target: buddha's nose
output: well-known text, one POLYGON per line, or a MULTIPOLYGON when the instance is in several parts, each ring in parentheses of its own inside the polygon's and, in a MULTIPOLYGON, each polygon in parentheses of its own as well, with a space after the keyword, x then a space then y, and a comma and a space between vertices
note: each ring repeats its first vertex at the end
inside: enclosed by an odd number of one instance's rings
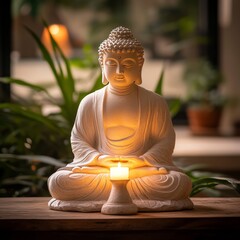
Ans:
POLYGON ((123 66, 119 64, 117 68, 117 71, 115 72, 119 73, 117 74, 124 73, 124 71, 123 66))

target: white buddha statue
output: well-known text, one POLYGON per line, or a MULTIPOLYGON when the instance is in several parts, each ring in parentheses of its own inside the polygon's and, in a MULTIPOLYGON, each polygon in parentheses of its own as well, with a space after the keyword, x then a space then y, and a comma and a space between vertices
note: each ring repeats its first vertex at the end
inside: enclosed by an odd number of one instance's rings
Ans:
POLYGON ((144 61, 143 55, 144 51, 139 41, 134 38, 130 30, 124 27, 119 27, 111 31, 109 37, 99 46, 99 60, 102 70, 102 81, 106 86, 88 95, 81 101, 71 135, 71 143, 74 156, 73 162, 51 175, 48 182, 49 190, 53 198, 49 203, 49 208, 57 210, 71 210, 88 212, 101 210, 101 206, 106 202, 110 194, 111 186, 109 175, 109 169, 121 162, 122 166, 128 166, 130 170, 130 179, 127 186, 128 191, 135 204, 139 207, 139 211, 165 211, 187 209, 193 208, 193 204, 189 198, 192 186, 190 179, 178 168, 172 163, 172 155, 175 143, 175 134, 167 105, 163 97, 139 86, 141 82, 141 72, 144 61))

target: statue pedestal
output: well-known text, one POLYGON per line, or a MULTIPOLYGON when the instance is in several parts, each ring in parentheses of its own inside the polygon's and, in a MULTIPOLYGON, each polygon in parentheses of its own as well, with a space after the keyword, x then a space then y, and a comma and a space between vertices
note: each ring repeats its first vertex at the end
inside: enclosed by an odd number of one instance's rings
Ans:
POLYGON ((110 195, 108 201, 102 206, 101 213, 109 215, 126 215, 137 214, 138 210, 137 206, 133 203, 131 198, 127 190, 126 186, 128 182, 128 180, 111 180, 112 184, 112 187, 110 195))

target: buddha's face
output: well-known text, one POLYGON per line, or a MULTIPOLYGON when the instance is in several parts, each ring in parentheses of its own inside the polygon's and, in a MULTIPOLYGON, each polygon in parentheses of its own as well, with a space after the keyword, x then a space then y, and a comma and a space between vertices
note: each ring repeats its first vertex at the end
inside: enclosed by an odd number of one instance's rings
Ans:
POLYGON ((141 78, 141 66, 139 66, 138 61, 137 54, 135 53, 114 53, 110 52, 105 54, 104 53, 103 62, 103 73, 110 84, 114 87, 123 87, 128 86, 134 83, 137 79, 141 78))

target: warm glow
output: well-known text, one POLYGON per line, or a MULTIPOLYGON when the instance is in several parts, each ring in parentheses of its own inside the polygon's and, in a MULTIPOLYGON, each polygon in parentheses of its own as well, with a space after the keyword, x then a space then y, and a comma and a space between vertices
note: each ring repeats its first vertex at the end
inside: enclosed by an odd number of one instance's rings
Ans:
POLYGON ((118 163, 118 167, 114 167, 110 168, 110 179, 113 180, 128 180, 129 178, 129 168, 127 167, 121 167, 121 163, 119 161, 118 163))
POLYGON ((49 30, 52 35, 56 35, 60 32, 60 28, 59 25, 55 24, 54 24, 50 26, 49 29, 49 30))
POLYGON ((51 40, 49 36, 49 33, 50 32, 53 37, 60 47, 65 55, 68 56, 71 54, 71 47, 70 45, 68 32, 65 26, 63 25, 58 24, 54 24, 49 26, 48 29, 47 28, 44 28, 42 35, 42 41, 43 43, 50 53, 52 53, 53 52, 51 42, 51 40), (48 30, 49 28, 49 32, 48 32, 48 30))

